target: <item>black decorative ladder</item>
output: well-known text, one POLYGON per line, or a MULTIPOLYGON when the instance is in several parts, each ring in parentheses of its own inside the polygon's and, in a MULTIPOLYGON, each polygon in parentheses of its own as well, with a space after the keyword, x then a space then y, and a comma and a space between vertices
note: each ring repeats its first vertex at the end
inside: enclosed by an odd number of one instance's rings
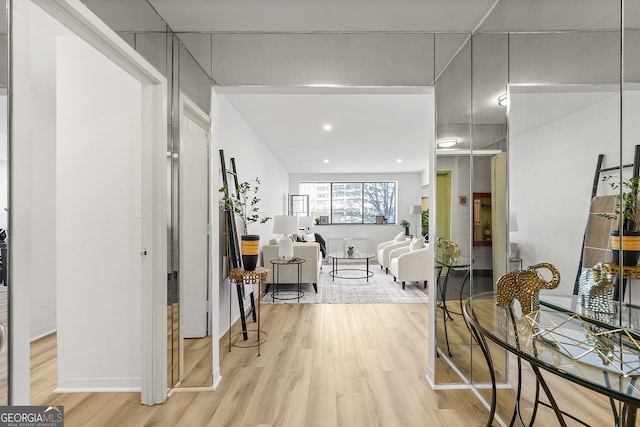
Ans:
MULTIPOLYGON (((227 266, 229 271, 236 268, 243 268, 242 261, 238 239, 238 235, 234 212, 230 207, 225 205, 224 207, 225 225, 225 231, 224 236, 228 262, 227 266)), ((254 321, 256 321, 255 301, 253 291, 250 294, 251 308, 246 315, 243 301, 244 297, 244 286, 236 286, 238 298, 240 316, 244 340, 248 340, 246 321, 249 316, 252 316, 254 321)), ((234 184, 234 191, 238 191, 239 186, 235 162, 234 158, 230 158, 232 170, 227 170, 224 155, 224 150, 219 150, 224 188, 225 197, 229 200, 229 188, 227 174, 233 176, 234 184)), ((229 333, 231 333, 231 325, 229 325, 229 333)))

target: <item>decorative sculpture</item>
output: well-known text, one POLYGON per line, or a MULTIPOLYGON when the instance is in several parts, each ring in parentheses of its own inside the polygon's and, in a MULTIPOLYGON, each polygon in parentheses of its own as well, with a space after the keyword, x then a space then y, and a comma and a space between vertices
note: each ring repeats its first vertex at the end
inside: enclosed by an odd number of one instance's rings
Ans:
POLYGON ((521 270, 510 272, 500 277, 497 283, 497 301, 498 305, 505 308, 511 305, 514 299, 517 299, 521 305, 522 313, 526 314, 539 309, 539 291, 542 289, 552 289, 557 288, 560 282, 560 275, 556 267, 549 263, 540 263, 528 267, 526 270, 521 270), (542 268, 548 269, 552 274, 552 279, 548 282, 536 271, 542 268))
MULTIPOLYGON (((580 275, 578 291, 579 301, 582 307, 596 315, 613 314, 614 310, 613 303, 613 290, 614 286, 612 269, 608 264, 599 264, 591 268, 587 269, 580 275)), ((599 318, 597 320, 605 320, 599 318)))

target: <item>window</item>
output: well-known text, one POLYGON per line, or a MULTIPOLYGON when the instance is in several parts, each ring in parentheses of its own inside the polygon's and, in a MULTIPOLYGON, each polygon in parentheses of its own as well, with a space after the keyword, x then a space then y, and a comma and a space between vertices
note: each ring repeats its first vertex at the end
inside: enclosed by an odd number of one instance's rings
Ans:
POLYGON ((329 217, 329 224, 376 224, 376 216, 384 216, 390 224, 396 223, 396 200, 397 182, 300 182, 300 192, 309 195, 310 215, 316 218, 323 216, 329 217))

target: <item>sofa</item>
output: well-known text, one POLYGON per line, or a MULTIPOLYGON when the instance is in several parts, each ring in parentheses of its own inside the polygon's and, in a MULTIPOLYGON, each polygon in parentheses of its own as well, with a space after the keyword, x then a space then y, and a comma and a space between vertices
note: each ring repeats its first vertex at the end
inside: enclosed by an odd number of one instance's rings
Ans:
MULTIPOLYGON (((317 285, 322 263, 322 255, 320 249, 320 245, 316 242, 293 242, 294 258, 300 258, 305 260, 301 267, 302 271, 302 278, 301 283, 311 283, 317 294, 317 285)), ((279 283, 291 284, 292 283, 297 283, 298 277, 298 272, 296 266, 280 266, 279 273, 279 283)), ((279 249, 278 245, 273 243, 268 245, 264 245, 262 249, 262 265, 272 270, 272 266, 270 260, 278 258, 278 253, 279 249)), ((273 272, 270 277, 273 281, 273 272)))

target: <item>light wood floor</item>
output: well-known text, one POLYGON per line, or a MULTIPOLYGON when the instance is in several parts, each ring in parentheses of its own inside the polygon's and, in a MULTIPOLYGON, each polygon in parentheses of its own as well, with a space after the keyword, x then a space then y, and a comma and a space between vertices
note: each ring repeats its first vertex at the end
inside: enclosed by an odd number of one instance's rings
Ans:
MULTIPOLYGON (((226 336, 220 339, 222 382, 215 392, 175 392, 164 404, 151 407, 141 405, 139 393, 101 393, 53 394, 56 381, 55 334, 32 343, 32 405, 65 405, 65 426, 292 426, 296 427, 371 426, 485 426, 487 411, 470 390, 433 391, 425 380, 427 349, 427 307, 423 304, 353 305, 262 305, 262 327, 270 334, 262 349, 262 356, 258 357, 255 349, 234 348, 228 353, 226 336)), ((593 426, 612 425, 608 402, 593 394, 558 381, 556 394, 569 398, 569 411, 586 413, 593 426)), ((502 390, 499 399, 499 410, 507 419, 513 408, 513 391, 502 390)), ((540 410, 536 426, 558 425, 549 410, 540 410)), ((437 359, 440 379, 455 375, 442 360, 437 359)), ((524 411, 528 413, 529 405, 524 401, 524 411)), ((240 328, 236 324, 232 334, 240 328)))
POLYGON ((138 393, 102 393, 52 394, 56 379, 55 334, 32 343, 32 405, 65 405, 65 426, 323 426, 450 426, 481 426, 487 412, 470 391, 453 391, 433 392, 425 380, 427 345, 426 332, 427 306, 421 304, 371 305, 262 305, 262 328, 269 332, 269 338, 262 348, 262 356, 258 357, 255 349, 233 348, 230 354, 227 350, 227 337, 220 339, 222 382, 215 392, 174 393, 164 404, 151 407, 142 406, 138 393))

